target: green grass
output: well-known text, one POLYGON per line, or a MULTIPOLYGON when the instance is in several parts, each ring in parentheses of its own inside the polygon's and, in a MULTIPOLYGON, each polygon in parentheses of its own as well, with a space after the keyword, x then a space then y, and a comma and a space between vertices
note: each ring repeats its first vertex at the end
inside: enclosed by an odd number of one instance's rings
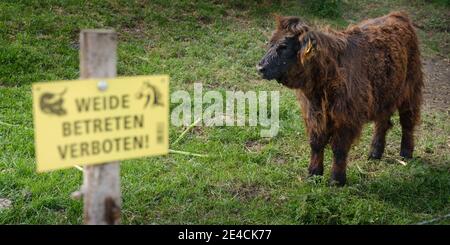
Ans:
MULTIPOLYGON (((236 1, 172 1, 92 1, 0 1, 0 197, 12 200, 12 208, 0 210, 0 224, 82 224, 82 201, 70 199, 70 194, 81 186, 82 174, 79 170, 73 169, 37 174, 35 170, 31 107, 31 83, 44 80, 73 79, 78 78, 78 30, 85 28, 115 28, 119 34, 119 75, 136 75, 168 73, 171 77, 171 90, 185 89, 192 91, 194 82, 203 82, 204 89, 281 90, 280 114, 281 126, 279 134, 270 140, 260 138, 258 127, 200 127, 190 131, 174 149, 209 154, 209 158, 192 157, 174 154, 168 156, 124 161, 121 165, 123 202, 122 219, 125 224, 401 224, 415 223, 450 213, 450 115, 431 111, 423 113, 423 121, 417 136, 416 157, 405 166, 396 162, 401 135, 397 115, 394 119, 395 127, 389 133, 386 157, 379 161, 366 161, 372 125, 366 127, 361 138, 351 151, 347 186, 342 188, 327 187, 331 157, 330 149, 325 150, 326 172, 324 177, 306 179, 309 156, 309 149, 300 112, 292 92, 274 83, 261 80, 256 73, 254 66, 264 53, 264 45, 274 25, 270 14, 300 15, 312 22, 340 28, 364 18, 377 16, 395 9, 409 9, 424 28, 419 31, 423 43, 422 48, 425 56, 448 55, 448 34, 444 30, 448 8, 440 4, 432 4, 419 1, 409 4, 405 1, 365 1, 370 7, 356 7, 355 1, 343 1, 343 13, 341 17, 323 19, 309 14, 308 9, 296 1, 236 1)), ((173 142, 185 129, 170 127, 170 138, 173 142)))
POLYGON ((342 14, 342 0, 303 0, 305 7, 309 9, 309 11, 315 15, 319 16, 323 18, 333 18, 340 17, 342 14))

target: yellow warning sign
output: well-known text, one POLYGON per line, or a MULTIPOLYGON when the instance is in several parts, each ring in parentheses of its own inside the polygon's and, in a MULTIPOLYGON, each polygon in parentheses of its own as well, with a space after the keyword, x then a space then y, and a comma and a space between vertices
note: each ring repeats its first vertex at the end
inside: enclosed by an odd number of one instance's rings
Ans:
POLYGON ((87 165, 147 156, 168 154, 169 77, 165 75, 160 76, 146 76, 126 77, 110 79, 96 79, 35 83, 32 87, 36 161, 38 172, 69 167, 75 165, 87 165))

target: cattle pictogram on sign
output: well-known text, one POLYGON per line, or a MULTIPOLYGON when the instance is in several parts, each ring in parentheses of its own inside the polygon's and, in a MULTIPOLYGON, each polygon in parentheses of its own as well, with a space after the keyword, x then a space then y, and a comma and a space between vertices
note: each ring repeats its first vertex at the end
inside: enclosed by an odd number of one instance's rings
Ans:
POLYGON ((63 95, 67 92, 67 88, 62 91, 62 92, 58 93, 46 92, 41 94, 39 100, 39 104, 40 108, 43 113, 52 114, 59 116, 64 116, 66 113, 66 111, 63 107, 64 100, 63 95))

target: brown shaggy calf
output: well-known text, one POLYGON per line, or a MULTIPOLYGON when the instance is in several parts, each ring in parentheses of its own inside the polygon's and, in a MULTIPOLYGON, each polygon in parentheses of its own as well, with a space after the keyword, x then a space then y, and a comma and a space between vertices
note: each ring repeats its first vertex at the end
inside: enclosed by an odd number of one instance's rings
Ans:
POLYGON ((413 130, 419 119, 422 96, 423 78, 417 37, 411 22, 407 15, 401 12, 393 12, 388 15, 374 19, 367 20, 355 26, 351 26, 342 32, 330 30, 315 30, 296 17, 276 17, 277 27, 269 43, 269 49, 257 67, 263 78, 276 80, 287 87, 295 89, 299 101, 309 137, 311 152, 309 171, 310 175, 323 175, 323 156, 325 146, 330 143, 334 155, 331 178, 333 183, 344 185, 346 181, 347 156, 353 142, 359 137, 364 123, 375 121, 374 133, 369 158, 381 159, 385 146, 385 135, 392 126, 390 118, 395 111, 399 111, 402 135, 400 156, 411 159, 413 151, 413 130))

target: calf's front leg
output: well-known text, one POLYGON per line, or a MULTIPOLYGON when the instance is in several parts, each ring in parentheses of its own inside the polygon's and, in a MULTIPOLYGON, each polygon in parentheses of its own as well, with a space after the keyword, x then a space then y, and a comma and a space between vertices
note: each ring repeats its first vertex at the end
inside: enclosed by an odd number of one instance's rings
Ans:
POLYGON ((383 155, 386 143, 386 135, 388 130, 392 127, 392 123, 389 118, 386 120, 382 120, 375 122, 374 129, 374 133, 371 146, 371 150, 369 155, 369 159, 380 159, 383 155))
POLYGON ((332 137, 331 143, 331 147, 333 152, 333 161, 330 184, 335 185, 341 186, 345 185, 346 181, 347 155, 354 140, 360 132, 360 128, 343 128, 336 131, 336 132, 332 137))
POLYGON ((317 175, 323 175, 324 168, 323 167, 324 149, 327 143, 328 143, 329 137, 325 134, 311 134, 309 141, 310 141, 311 154, 310 159, 310 164, 308 169, 309 173, 310 176, 317 175))

